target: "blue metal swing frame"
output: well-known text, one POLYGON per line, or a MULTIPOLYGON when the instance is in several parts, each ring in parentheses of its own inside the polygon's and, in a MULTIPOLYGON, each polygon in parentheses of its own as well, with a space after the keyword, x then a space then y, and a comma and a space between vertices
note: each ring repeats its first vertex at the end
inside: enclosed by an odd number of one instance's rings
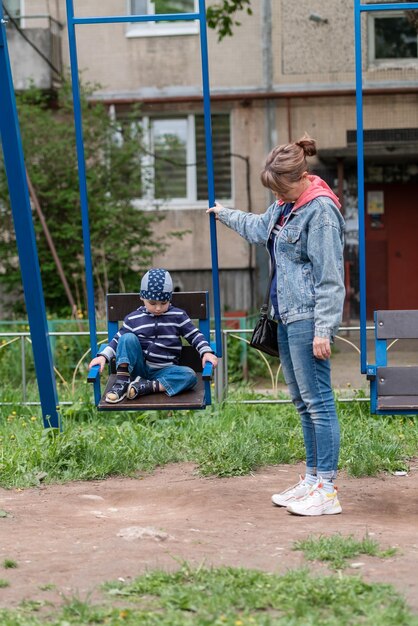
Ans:
MULTIPOLYGON (((0 128, 10 199, 14 222, 27 311, 33 347, 34 358, 43 418, 44 427, 61 428, 58 398, 48 331, 45 305, 23 154, 5 28, 7 22, 0 3, 0 128)), ((84 252, 91 354, 95 355, 98 350, 92 260, 89 221, 89 215, 79 78, 75 27, 79 25, 120 23, 197 20, 199 24, 201 56, 204 119, 208 189, 208 207, 215 204, 208 53, 205 0, 199 0, 199 11, 194 13, 147 15, 136 15, 88 17, 78 17, 74 15, 73 0, 66 0, 67 17, 76 143, 84 252)), ((215 333, 214 349, 218 357, 222 357, 220 296, 215 215, 210 213, 210 227, 215 333)), ((96 405, 100 399, 100 377, 94 375, 94 393, 96 405)))
POLYGON ((44 298, 30 200, 14 91, 6 35, 6 28, 7 21, 4 17, 2 3, 0 3, 0 131, 11 206, 13 217, 26 307, 31 335, 35 367, 42 410, 43 420, 45 428, 61 428, 58 400, 51 348, 49 338, 44 298))
MULTIPOLYGON (((416 414, 418 409, 404 410, 397 408, 385 410, 379 408, 379 391, 385 382, 385 378, 379 378, 378 373, 387 367, 387 338, 382 336, 380 314, 385 312, 374 312, 375 330, 375 364, 369 364, 367 360, 367 351, 366 264, 365 217, 364 166, 363 87, 362 56, 361 27, 362 13, 418 9, 418 2, 362 4, 360 0, 355 0, 354 11, 355 39, 355 62, 356 96, 357 146, 358 207, 359 249, 360 320, 361 373, 366 374, 370 382, 370 409, 372 414, 416 414)), ((406 321, 405 312, 394 312, 392 318, 406 321)), ((411 311, 411 315, 418 312, 411 311)), ((399 338, 403 336, 401 331, 399 338)))

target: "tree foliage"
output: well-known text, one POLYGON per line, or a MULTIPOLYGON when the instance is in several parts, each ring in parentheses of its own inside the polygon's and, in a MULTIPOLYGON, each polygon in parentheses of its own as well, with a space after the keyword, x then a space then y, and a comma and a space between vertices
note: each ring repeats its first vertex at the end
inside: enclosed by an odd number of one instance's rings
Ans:
POLYGON ((222 40, 226 36, 232 36, 234 26, 239 26, 240 22, 235 17, 239 11, 245 11, 248 15, 252 15, 251 0, 223 0, 212 5, 207 8, 207 23, 209 27, 216 30, 218 34, 218 41, 222 40))
MULTIPOLYGON (((164 246, 154 235, 155 222, 161 218, 154 212, 139 210, 132 205, 132 199, 140 197, 143 183, 140 166, 141 138, 137 110, 130 113, 123 123, 111 119, 105 106, 99 103, 88 104, 88 96, 94 89, 84 86, 81 98, 93 266, 97 290, 96 301, 100 306, 107 291, 138 290, 138 274, 148 267, 153 253, 164 246)), ((53 104, 48 96, 33 88, 17 96, 19 119, 26 165, 30 179, 34 187, 74 298, 81 310, 86 311, 83 244, 71 90, 68 84, 64 84, 53 104)), ((4 167, 0 162, 0 212, 2 219, 0 285, 3 290, 12 294, 13 310, 18 313, 24 309, 22 287, 4 167)), ((62 283, 39 221, 33 213, 40 267, 47 310, 55 315, 67 314, 70 310, 62 283)))

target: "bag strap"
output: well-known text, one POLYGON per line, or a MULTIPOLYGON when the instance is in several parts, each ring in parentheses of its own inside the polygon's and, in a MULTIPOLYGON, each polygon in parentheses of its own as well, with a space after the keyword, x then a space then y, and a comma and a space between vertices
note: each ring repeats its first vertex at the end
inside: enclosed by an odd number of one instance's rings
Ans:
MULTIPOLYGON (((270 299, 270 292, 274 271, 274 263, 272 263, 271 266, 268 284, 266 293, 263 304, 260 310, 260 315, 268 315, 268 306, 270 299)), ((280 231, 286 225, 293 213, 294 209, 293 208, 285 215, 283 223, 280 227, 280 231)))
POLYGON ((270 299, 270 292, 274 271, 274 265, 272 262, 270 272, 267 289, 264 300, 264 302, 259 312, 263 315, 268 313, 268 306, 270 299))

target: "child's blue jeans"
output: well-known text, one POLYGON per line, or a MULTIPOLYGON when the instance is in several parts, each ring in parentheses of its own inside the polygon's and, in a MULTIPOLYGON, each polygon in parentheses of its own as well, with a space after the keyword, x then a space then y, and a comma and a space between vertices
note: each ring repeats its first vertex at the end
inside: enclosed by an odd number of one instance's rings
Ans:
POLYGON ((152 368, 146 365, 141 345, 136 335, 132 333, 124 333, 119 339, 116 354, 116 367, 122 364, 128 364, 130 374, 132 379, 138 376, 150 380, 158 380, 164 387, 169 396, 175 395, 185 390, 191 389, 196 385, 197 379, 196 374, 193 369, 185 366, 170 365, 162 368, 152 368))

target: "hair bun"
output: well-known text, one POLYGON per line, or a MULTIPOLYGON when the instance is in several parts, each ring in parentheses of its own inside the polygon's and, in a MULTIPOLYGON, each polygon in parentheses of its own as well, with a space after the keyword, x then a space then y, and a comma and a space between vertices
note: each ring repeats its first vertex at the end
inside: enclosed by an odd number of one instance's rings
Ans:
POLYGON ((301 139, 294 143, 301 148, 306 156, 314 156, 317 152, 316 145, 316 141, 310 137, 306 132, 305 134, 301 139))

